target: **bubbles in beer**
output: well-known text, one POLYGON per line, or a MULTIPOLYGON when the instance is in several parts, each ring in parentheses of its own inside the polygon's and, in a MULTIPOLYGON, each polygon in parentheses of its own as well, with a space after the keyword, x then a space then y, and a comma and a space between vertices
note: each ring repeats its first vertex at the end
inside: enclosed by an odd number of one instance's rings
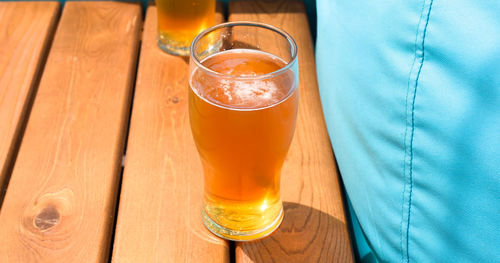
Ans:
POLYGON ((265 52, 265 57, 261 51, 250 51, 232 50, 223 52, 218 54, 216 59, 212 57, 208 58, 202 63, 208 68, 218 73, 224 74, 225 76, 201 75, 197 78, 193 78, 196 82, 191 84, 199 96, 219 105, 237 108, 260 108, 272 105, 284 99, 289 93, 294 83, 284 83, 294 79, 289 76, 275 76, 271 79, 266 77, 250 79, 251 78, 241 78, 235 79, 228 76, 245 77, 259 76, 277 71, 286 64, 280 59, 265 52))

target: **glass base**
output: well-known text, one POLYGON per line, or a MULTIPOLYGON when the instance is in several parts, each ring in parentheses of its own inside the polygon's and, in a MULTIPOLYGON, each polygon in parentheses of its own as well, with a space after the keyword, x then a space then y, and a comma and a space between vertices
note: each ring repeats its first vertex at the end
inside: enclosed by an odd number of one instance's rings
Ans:
POLYGON ((173 41, 170 41, 173 43, 170 43, 163 41, 159 38, 157 40, 157 44, 160 49, 170 54, 176 55, 179 56, 189 56, 190 52, 190 47, 188 46, 182 46, 177 43, 173 41))
POLYGON ((202 209, 202 220, 205 226, 214 234, 222 238, 234 241, 251 241, 263 238, 268 236, 274 232, 280 225, 283 220, 283 208, 281 208, 279 214, 273 222, 267 226, 261 229, 252 230, 248 231, 244 231, 236 229, 230 229, 222 226, 213 221, 206 213, 205 209, 202 209))

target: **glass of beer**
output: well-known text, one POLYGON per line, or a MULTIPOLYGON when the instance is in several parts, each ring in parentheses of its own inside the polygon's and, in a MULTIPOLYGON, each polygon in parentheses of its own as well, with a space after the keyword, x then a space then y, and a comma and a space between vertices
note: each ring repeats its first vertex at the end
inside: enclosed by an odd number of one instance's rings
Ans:
POLYGON ((171 54, 185 56, 189 55, 189 48, 191 43, 195 36, 215 23, 215 0, 156 0, 158 16, 158 46, 163 50, 171 54))
POLYGON ((204 175, 204 200, 202 210, 202 219, 206 227, 217 236, 230 240, 241 241, 255 240, 267 236, 277 229, 283 218, 283 210, 280 195, 280 185, 281 169, 293 137, 296 122, 298 102, 298 74, 297 47, 292 37, 282 30, 266 24, 247 22, 233 22, 218 25, 204 31, 195 38, 191 46, 189 87, 189 112, 192 134, 200 156, 204 175))

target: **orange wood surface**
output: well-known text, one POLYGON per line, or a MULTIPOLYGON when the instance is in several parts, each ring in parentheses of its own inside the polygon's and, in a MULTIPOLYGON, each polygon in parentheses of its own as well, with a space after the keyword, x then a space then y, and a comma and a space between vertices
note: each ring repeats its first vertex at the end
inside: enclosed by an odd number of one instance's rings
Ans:
MULTIPOLYGON (((201 167, 191 134, 188 117, 187 95, 188 89, 188 61, 186 57, 178 57, 164 53, 156 46, 157 20, 157 7, 150 7, 147 12, 134 98, 126 156, 126 160, 121 191, 112 262, 229 262, 229 248, 228 243, 210 234, 202 224, 200 215, 203 190, 203 181, 201 167)), ((223 16, 219 13, 216 20, 221 21, 223 16)))
POLYGON ((235 1, 229 3, 229 21, 238 21, 243 20, 264 22, 279 27, 290 33, 297 43, 299 51, 299 98, 299 106, 297 126, 291 147, 283 168, 281 184, 285 212, 284 221, 278 230, 271 236, 260 241, 248 243, 238 243, 236 249, 236 262, 353 262, 353 256, 339 183, 339 177, 323 117, 316 76, 314 53, 310 32, 303 2, 282 0, 280 1, 235 1))
POLYGON ((18 147, 19 141, 32 100, 32 96, 36 89, 53 33, 55 29, 60 7, 59 2, 0 2, 0 204, 1 204, 6 182, 11 169, 14 157, 18 147))
POLYGON ((67 2, 64 7, 27 125, 0 214, 0 262, 107 262, 109 256, 117 193, 130 100, 135 75, 140 29, 142 24, 141 11, 139 4, 111 2, 67 2))

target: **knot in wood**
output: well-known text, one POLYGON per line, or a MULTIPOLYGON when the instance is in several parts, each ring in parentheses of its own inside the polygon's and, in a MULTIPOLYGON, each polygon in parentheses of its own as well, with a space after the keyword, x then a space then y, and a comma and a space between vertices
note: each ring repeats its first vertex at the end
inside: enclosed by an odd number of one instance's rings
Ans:
POLYGON ((60 215, 57 209, 53 206, 49 206, 41 210, 39 214, 35 216, 33 222, 35 227, 42 231, 48 230, 58 224, 60 220, 60 215))

